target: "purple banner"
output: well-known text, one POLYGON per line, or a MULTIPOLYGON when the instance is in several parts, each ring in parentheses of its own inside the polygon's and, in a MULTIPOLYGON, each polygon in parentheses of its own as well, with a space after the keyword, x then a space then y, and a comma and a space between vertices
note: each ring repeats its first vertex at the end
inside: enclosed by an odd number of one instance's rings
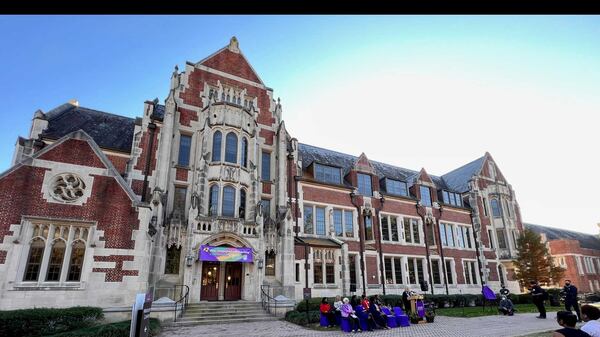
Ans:
POLYGON ((422 318, 426 317, 425 316, 425 311, 424 304, 422 300, 417 300, 416 303, 416 308, 418 316, 419 316, 422 318))
POLYGON ((244 247, 240 248, 228 247, 215 246, 201 245, 200 250, 200 254, 199 259, 202 261, 234 262, 244 262, 253 263, 253 258, 252 249, 244 247))

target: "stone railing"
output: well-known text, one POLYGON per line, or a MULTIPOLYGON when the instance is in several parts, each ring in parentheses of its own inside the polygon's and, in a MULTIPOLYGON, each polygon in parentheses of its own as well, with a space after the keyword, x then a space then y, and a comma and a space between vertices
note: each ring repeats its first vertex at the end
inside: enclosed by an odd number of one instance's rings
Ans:
POLYGON ((509 249, 498 249, 499 259, 511 259, 514 257, 511 254, 509 249))
POLYGON ((204 233, 212 233, 229 232, 237 234, 241 236, 247 236, 254 237, 258 236, 258 228, 257 224, 250 222, 245 222, 244 220, 240 219, 224 217, 200 217, 195 228, 197 232, 204 233))

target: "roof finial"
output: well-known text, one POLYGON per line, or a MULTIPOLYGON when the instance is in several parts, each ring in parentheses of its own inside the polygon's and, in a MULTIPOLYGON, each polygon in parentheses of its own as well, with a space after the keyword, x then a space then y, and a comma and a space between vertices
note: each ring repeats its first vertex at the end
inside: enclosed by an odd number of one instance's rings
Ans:
POLYGON ((234 35, 230 40, 230 42, 228 46, 228 48, 231 52, 238 53, 240 52, 239 48, 239 44, 237 39, 234 35))
POLYGON ((78 107, 79 105, 79 103, 77 99, 72 99, 68 101, 68 103, 74 106, 78 107))

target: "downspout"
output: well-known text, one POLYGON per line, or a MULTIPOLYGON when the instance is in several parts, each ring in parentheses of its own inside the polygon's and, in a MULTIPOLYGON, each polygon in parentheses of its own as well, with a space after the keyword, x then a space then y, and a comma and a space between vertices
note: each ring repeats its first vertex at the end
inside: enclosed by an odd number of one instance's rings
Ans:
POLYGON ((420 199, 415 206, 417 211, 417 214, 421 217, 424 228, 423 228, 426 252, 427 271, 428 271, 429 278, 429 282, 431 289, 431 294, 434 295, 432 272, 430 260, 429 247, 428 242, 427 231, 425 227, 426 226, 425 217, 425 216, 418 211, 421 209, 420 204, 420 199))
MULTIPOLYGON (((482 286, 482 290, 483 292, 483 287, 484 281, 483 276, 483 272, 481 264, 481 259, 477 237, 477 232, 474 228, 473 232, 475 249, 476 251, 477 261, 477 265, 479 272, 480 277, 482 286)), ((473 207, 471 204, 471 210, 470 215, 472 224, 474 224, 473 207)))
MULTIPOLYGON (((436 220, 438 237, 438 243, 440 256, 442 261, 441 261, 443 268, 444 276, 444 280, 446 292, 447 295, 449 295, 449 292, 447 276, 447 270, 445 261, 444 256, 440 229, 439 231, 440 226, 439 222, 442 216, 443 209, 441 205, 440 204, 439 212, 440 212, 439 216, 436 220)), ((434 227, 434 234, 436 229, 434 227)))
MULTIPOLYGON (((384 273, 383 256, 382 246, 381 231, 381 227, 379 224, 378 228, 380 229, 377 232, 378 243, 379 249, 379 262, 380 272, 382 283, 383 296, 384 295, 386 295, 386 291, 385 286, 386 281, 384 273)), ((380 208, 375 208, 377 220, 380 225, 380 209, 380 208)), ((381 208, 383 208, 383 203, 384 205, 385 200, 382 196, 380 200, 381 202, 381 208)))
POLYGON ((152 151, 154 143, 156 125, 151 121, 148 125, 148 128, 150 131, 149 147, 147 150, 146 160, 144 170, 144 177, 142 193, 142 201, 147 201, 148 178, 149 172, 149 168, 151 161, 153 151, 152 151))

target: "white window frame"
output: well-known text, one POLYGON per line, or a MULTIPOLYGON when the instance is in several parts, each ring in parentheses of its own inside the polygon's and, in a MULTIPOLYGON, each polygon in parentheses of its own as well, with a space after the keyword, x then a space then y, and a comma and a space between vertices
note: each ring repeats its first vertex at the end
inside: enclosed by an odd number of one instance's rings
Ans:
POLYGON ((407 216, 403 216, 401 221, 402 227, 402 239, 401 241, 403 245, 425 246, 423 231, 423 226, 420 218, 413 217, 407 216), (409 219, 410 223, 411 242, 406 241, 405 232, 405 219, 409 219), (417 230, 419 238, 419 243, 414 243, 415 234, 412 222, 414 219, 417 223, 417 230))
POLYGON ((461 261, 463 268, 463 278, 464 276, 465 285, 472 286, 477 286, 481 284, 479 273, 477 270, 477 264, 476 260, 472 259, 462 259, 461 261), (476 283, 473 283, 472 277, 471 279, 473 269, 475 269, 475 279, 476 283), (467 268, 468 270, 468 279, 467 276, 467 268), (468 266, 468 268, 464 267, 468 266))
POLYGON ((31 218, 22 220, 22 229, 18 240, 24 242, 19 259, 14 281, 15 288, 36 288, 40 287, 63 288, 80 288, 86 284, 92 267, 89 257, 93 255, 92 248, 92 244, 95 233, 96 223, 94 222, 61 220, 38 218, 31 218), (29 258, 30 248, 33 237, 34 228, 39 225, 45 225, 49 226, 48 234, 46 238, 42 239, 45 245, 37 281, 24 281, 27 263, 29 258), (63 258, 60 274, 59 281, 46 281, 50 256, 52 251, 53 241, 58 240, 54 238, 55 229, 64 226, 68 226, 69 230, 67 239, 65 242, 65 252, 63 258), (85 250, 81 272, 79 281, 67 281, 68 271, 70 264, 73 244, 77 241, 83 241, 85 250), (84 238, 73 238, 76 227, 87 229, 87 236, 84 238))

